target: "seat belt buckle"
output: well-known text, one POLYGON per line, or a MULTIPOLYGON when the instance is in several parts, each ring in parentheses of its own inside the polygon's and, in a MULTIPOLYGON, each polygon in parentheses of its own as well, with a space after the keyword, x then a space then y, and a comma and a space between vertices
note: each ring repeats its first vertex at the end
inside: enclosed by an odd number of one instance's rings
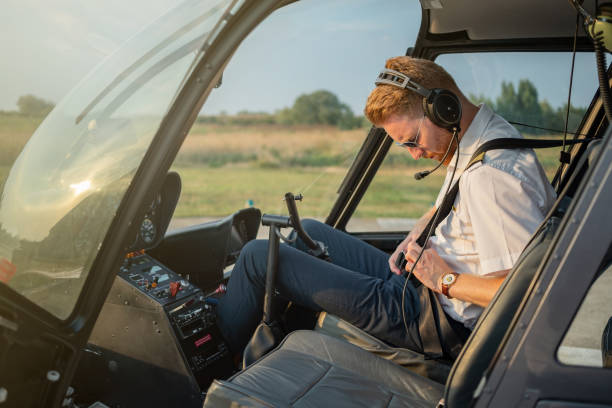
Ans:
POLYGON ((436 408, 444 408, 446 407, 444 398, 440 399, 440 400, 436 406, 436 408))
POLYGON ((395 262, 396 267, 398 267, 402 273, 403 274, 405 274, 406 273, 405 268, 407 263, 404 252, 403 251, 398 254, 398 256, 395 262))

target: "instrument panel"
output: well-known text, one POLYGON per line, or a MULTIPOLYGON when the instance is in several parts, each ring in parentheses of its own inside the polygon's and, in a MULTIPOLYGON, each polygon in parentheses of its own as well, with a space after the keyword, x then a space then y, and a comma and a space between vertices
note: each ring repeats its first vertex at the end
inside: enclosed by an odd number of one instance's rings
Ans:
POLYGON ((119 275, 127 282, 163 306, 171 304, 196 293, 200 290, 194 285, 152 258, 144 253, 139 252, 128 254, 120 268, 119 275))
POLYGON ((137 290, 140 297, 144 295, 153 300, 163 311, 178 343, 178 348, 189 370, 202 390, 206 389, 215 376, 226 376, 232 373, 233 367, 228 347, 223 340, 216 323, 216 316, 214 308, 217 300, 205 296, 198 287, 174 272, 149 255, 140 252, 128 254, 119 272, 119 278, 137 290))

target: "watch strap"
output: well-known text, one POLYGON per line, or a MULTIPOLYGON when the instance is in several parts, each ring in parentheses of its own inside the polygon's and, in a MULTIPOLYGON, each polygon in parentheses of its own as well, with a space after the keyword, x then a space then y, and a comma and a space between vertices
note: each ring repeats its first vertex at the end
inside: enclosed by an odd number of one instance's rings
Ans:
POLYGON ((443 276, 443 280, 441 286, 442 294, 448 298, 451 299, 453 298, 449 295, 449 290, 452 285, 457 281, 457 278, 459 274, 454 272, 453 272, 446 274, 443 276), (444 281, 444 277, 448 275, 454 275, 455 279, 449 284, 445 284, 444 281))

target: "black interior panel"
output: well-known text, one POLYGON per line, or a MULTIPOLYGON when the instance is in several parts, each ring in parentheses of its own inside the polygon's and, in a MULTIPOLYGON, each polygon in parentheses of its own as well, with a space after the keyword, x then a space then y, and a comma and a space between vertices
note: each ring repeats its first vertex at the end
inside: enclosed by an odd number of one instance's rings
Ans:
POLYGON ((197 225, 174 231, 166 235, 160 245, 147 252, 152 256, 199 287, 205 290, 213 288, 223 279, 223 270, 225 266, 233 263, 244 244, 256 237, 261 217, 260 209, 253 208, 246 208, 220 220, 197 225))
POLYGON ((359 232, 361 233, 351 233, 351 235, 370 244, 371 245, 379 249, 389 253, 393 253, 397 247, 405 238, 408 234, 408 232, 395 232, 373 233, 359 232))

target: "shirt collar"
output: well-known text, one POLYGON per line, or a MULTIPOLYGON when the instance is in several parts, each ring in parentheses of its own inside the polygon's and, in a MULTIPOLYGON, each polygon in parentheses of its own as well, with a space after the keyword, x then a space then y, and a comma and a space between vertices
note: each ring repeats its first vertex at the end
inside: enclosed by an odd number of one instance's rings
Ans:
MULTIPOLYGON (((483 142, 482 137, 487 126, 494 113, 486 104, 481 104, 477 113, 465 132, 459 144, 459 153, 458 170, 462 172, 469 162, 470 158, 476 150, 483 142)), ((448 169, 452 171, 453 170, 457 152, 455 152, 449 164, 448 169)))

